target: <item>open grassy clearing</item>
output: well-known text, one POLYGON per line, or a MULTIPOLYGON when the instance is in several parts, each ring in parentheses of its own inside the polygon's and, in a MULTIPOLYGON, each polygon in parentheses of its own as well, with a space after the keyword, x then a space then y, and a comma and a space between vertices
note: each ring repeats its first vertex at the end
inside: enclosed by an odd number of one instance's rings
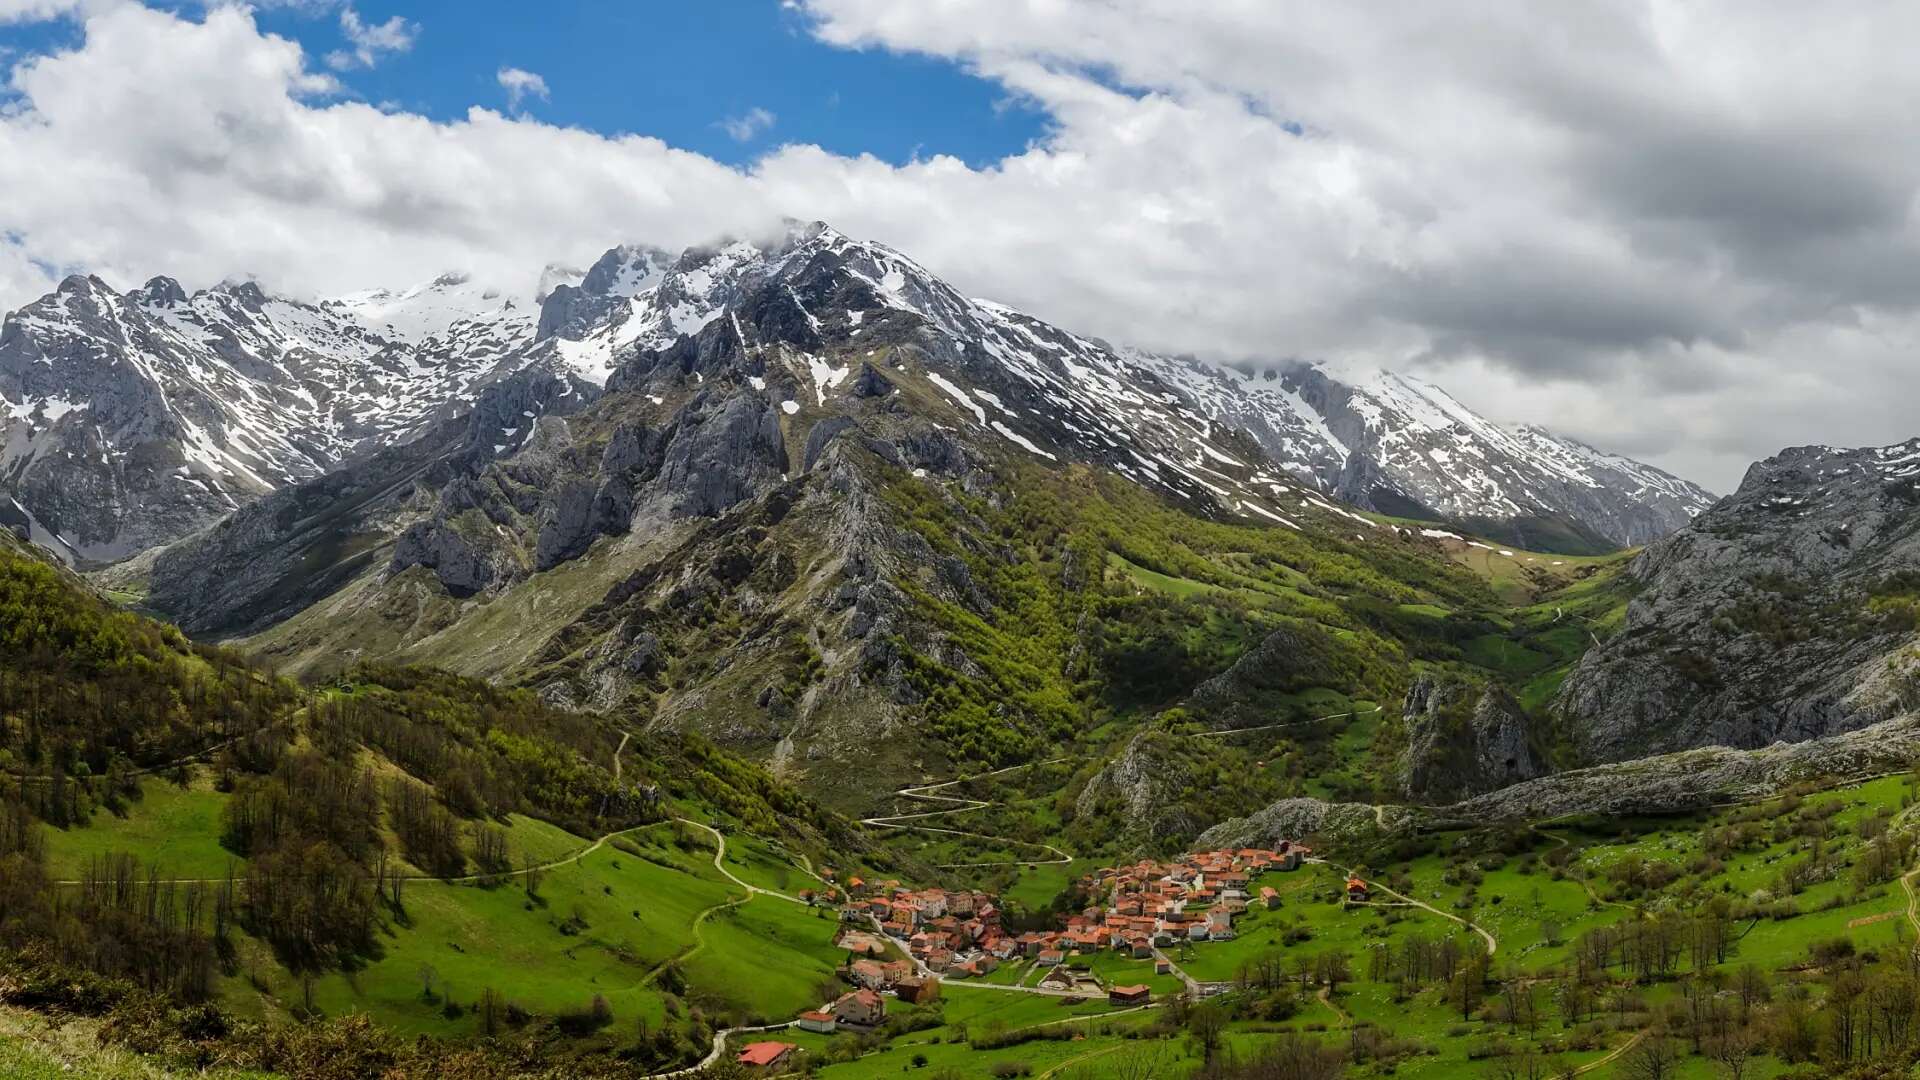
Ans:
MULTIPOLYGON (((329 975, 313 985, 313 1005, 329 1016, 359 1009, 406 1033, 472 1034, 473 1017, 447 1017, 438 1001, 425 997, 424 969, 431 968, 437 976, 435 996, 471 1000, 489 986, 532 1011, 548 1014, 583 1006, 595 993, 606 997, 618 1017, 661 1021, 663 996, 647 977, 684 950, 700 913, 738 893, 698 858, 662 864, 610 847, 544 875, 533 899, 518 880, 492 887, 421 882, 405 887, 408 924, 392 927, 382 942, 382 955, 357 972, 329 975)), ((300 992, 286 976, 281 998, 297 1002, 300 992)))
POLYGON ((244 863, 220 845, 221 813, 228 796, 213 789, 202 769, 191 769, 187 788, 157 777, 143 777, 139 784, 141 798, 129 802, 122 816, 101 809, 84 825, 46 830, 49 873, 61 878, 78 879, 91 861, 115 853, 138 852, 144 861, 158 865, 163 876, 215 878, 226 874, 229 865, 244 863))

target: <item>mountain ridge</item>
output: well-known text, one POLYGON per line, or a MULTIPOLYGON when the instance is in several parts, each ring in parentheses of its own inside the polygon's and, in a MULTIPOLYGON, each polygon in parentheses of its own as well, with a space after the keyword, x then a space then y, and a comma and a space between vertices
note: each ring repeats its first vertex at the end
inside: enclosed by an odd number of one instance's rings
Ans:
MULTIPOLYGON (((119 295, 96 278, 70 278, 54 293, 8 316, 0 338, 0 395, 7 403, 0 481, 63 556, 92 564, 114 561, 186 534, 249 501, 423 434, 433 423, 470 408, 481 388, 533 368, 587 384, 602 385, 622 358, 703 330, 756 281, 805 269, 788 264, 818 250, 857 254, 877 310, 912 310, 1030 385, 1048 384, 1042 407, 1066 409, 1087 440, 1135 423, 1159 427, 1196 477, 1233 454, 1212 443, 1218 427, 1260 444, 1284 476, 1366 510, 1449 520, 1499 539, 1546 539, 1576 551, 1635 545, 1671 530, 1707 503, 1707 494, 1664 473, 1536 430, 1522 437, 1484 420, 1429 383, 1388 374, 1354 387, 1300 363, 1255 378, 1195 361, 1110 347, 994 303, 966 298, 901 254, 814 224, 767 248, 737 241, 670 254, 641 244, 612 248, 584 274, 549 269, 535 298, 518 297, 450 274, 410 290, 376 290, 308 304, 269 296, 253 283, 227 284, 190 294, 166 277, 119 295), (1062 361, 1043 376, 1034 356, 1062 361), (1454 459, 1487 463, 1462 470, 1454 459)), ((1198 491, 1211 480, 1157 476, 1169 468, 1151 455, 1114 463, 1137 480, 1198 491)), ((1014 419, 962 390, 980 424, 1010 426, 1014 419)))

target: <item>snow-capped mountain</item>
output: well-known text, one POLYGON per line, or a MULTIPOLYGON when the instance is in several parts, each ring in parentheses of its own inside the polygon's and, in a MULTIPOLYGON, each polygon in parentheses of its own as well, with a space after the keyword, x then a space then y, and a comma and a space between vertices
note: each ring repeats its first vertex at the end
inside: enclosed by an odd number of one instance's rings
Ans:
MULTIPOLYGON (((109 562, 196 530, 267 492, 335 469, 467 411, 483 389, 529 368, 550 372, 591 398, 626 360, 704 331, 724 317, 740 348, 877 334, 894 314, 911 319, 929 359, 927 377, 961 421, 1044 460, 1080 459, 1109 467, 1153 488, 1217 503, 1221 510, 1276 519, 1332 496, 1371 510, 1453 520, 1487 532, 1519 521, 1556 540, 1544 521, 1591 543, 1637 544, 1679 526, 1708 500, 1704 492, 1657 470, 1531 429, 1508 430, 1481 418, 1435 387, 1392 374, 1352 387, 1306 365, 1251 376, 1182 359, 1117 349, 991 302, 967 298, 899 252, 814 224, 764 248, 740 241, 674 255, 644 245, 613 248, 581 276, 548 269, 536 295, 502 293, 453 274, 405 291, 376 290, 308 304, 268 295, 253 284, 225 285, 191 294, 166 277, 120 294, 95 277, 70 277, 52 294, 8 316, 0 333, 0 483, 37 534, 74 559, 109 562), (783 290, 795 327, 745 326, 735 302, 772 284, 783 290)), ((819 404, 854 374, 814 357, 796 361, 819 404)), ((533 437, 535 416, 513 415, 482 442, 508 456, 533 437)))
POLYGON ((1405 375, 1383 372, 1354 383, 1342 382, 1315 365, 1295 364, 1254 376, 1203 368, 1186 386, 1210 414, 1250 432, 1282 467, 1356 506, 1402 516, 1445 519, 1528 546, 1605 548, 1645 544, 1682 526, 1714 500, 1706 490, 1656 468, 1532 426, 1505 427, 1480 416, 1436 385, 1405 375))

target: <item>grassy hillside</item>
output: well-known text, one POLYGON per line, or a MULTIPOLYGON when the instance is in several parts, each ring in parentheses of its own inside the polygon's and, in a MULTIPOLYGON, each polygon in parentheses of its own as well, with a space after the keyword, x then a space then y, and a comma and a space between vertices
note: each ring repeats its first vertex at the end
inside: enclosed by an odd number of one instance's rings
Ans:
MULTIPOLYGON (((1523 603, 1499 597, 1497 575, 1389 538, 1336 548, 1245 525, 1157 533, 1150 507, 1099 494, 1064 518, 981 504, 949 537, 988 526, 1018 558, 966 562, 1000 613, 990 619, 915 597, 981 660, 926 700, 960 762, 1030 764, 936 790, 968 807, 939 823, 974 835, 857 828, 767 772, 690 734, 646 731, 443 672, 365 666, 301 687, 112 611, 53 569, 14 554, 12 592, 25 617, 67 619, 61 650, 122 636, 85 665, 47 649, 13 654, 45 699, 86 702, 122 664, 147 664, 170 693, 230 694, 231 726, 174 732, 164 711, 105 735, 14 700, 3 717, 17 764, 0 793, 0 1069, 24 1075, 165 1076, 216 1061, 243 1075, 648 1075, 702 1056, 718 1027, 785 1018, 838 992, 834 918, 797 900, 819 869, 979 886, 1001 894, 1018 922, 1082 906, 1079 878, 1121 853, 1113 809, 1078 798, 1120 746, 1146 739, 1188 785, 1175 795, 1202 815, 1282 793, 1369 798, 1390 772, 1399 692, 1409 672, 1444 672, 1504 682, 1536 701, 1593 636, 1607 634, 1628 594, 1609 561, 1538 567, 1523 603), (1306 661, 1260 686, 1267 724, 1220 729, 1195 688, 1280 629, 1304 635, 1306 661), (1173 694, 1130 688, 1120 673, 1152 662, 1193 681, 1173 694), (955 717, 976 705, 1015 741, 972 740, 955 717), (82 1017, 82 1039, 54 1032, 21 1008, 82 1017), (1124 533, 1103 517, 1117 505, 1138 522, 1124 533)), ((1579 819, 1319 847, 1323 862, 1263 878, 1281 900, 1242 915, 1236 938, 1168 950, 1183 975, 1220 990, 1200 1003, 1179 1000, 1182 979, 1107 952, 1067 958, 1105 984, 1146 983, 1159 1001, 1148 1010, 1025 992, 1043 972, 1022 960, 917 1007, 895 1002, 888 1025, 865 1036, 781 1032, 820 1077, 1077 1075, 1478 1077, 1591 1071, 1763 1077, 1905 1070, 1914 1054, 1920 984, 1904 956, 1920 931, 1911 895, 1916 779, 1904 774, 1665 820, 1579 819), (1371 900, 1347 902, 1350 871, 1374 884, 1371 900)), ((929 802, 902 797, 896 813, 927 812, 929 802)), ((929 532, 955 524, 921 507, 929 532)))
MULTIPOLYGON (((1904 1074, 1920 1050, 1909 1027, 1916 978, 1905 958, 1920 931, 1912 901, 1916 776, 1901 775, 1658 820, 1578 819, 1507 829, 1443 832, 1373 848, 1324 847, 1326 862, 1258 879, 1281 893, 1277 909, 1256 906, 1237 921, 1235 940, 1180 945, 1167 953, 1188 976, 1226 989, 1197 1008, 1169 1000, 1158 1010, 1067 1026, 1074 1038, 1003 1046, 979 1024, 956 1046, 954 1024, 926 1039, 902 1037, 875 1054, 822 1070, 824 1076, 879 1076, 911 1066, 916 1056, 971 1076, 1013 1063, 1039 1074, 1067 1064, 1089 1077, 1141 1075, 1123 1062, 1153 1061, 1168 1075, 1247 1076, 1556 1076, 1574 1068, 1603 1075, 1726 1076, 1736 1055, 1742 1077, 1904 1074), (1369 902, 1348 903, 1343 885, 1351 869, 1375 884, 1369 902), (1322 1050, 1326 1071, 1278 1071, 1273 1055, 1304 1069, 1322 1050), (1198 1074, 1207 1045, 1214 1045, 1212 1071, 1198 1074)), ((1147 981, 1107 952, 1070 960, 1128 981, 1147 981)), ((1035 1003, 1012 1034, 1033 1037, 1047 1012, 1035 1003)), ((993 991, 954 988, 949 1002, 977 1003, 993 991)), ((1064 867, 1034 894, 1071 877, 1064 867)), ((1003 978, 1024 978, 1017 964, 1003 978)))
POLYGON ((551 709, 531 693, 428 670, 363 666, 303 687, 104 603, 61 569, 12 546, 0 551, 0 606, 9 617, 0 662, 0 951, 24 971, 89 971, 130 999, 149 992, 265 1024, 362 1014, 393 1033, 468 1040, 484 1032, 562 1032, 580 1054, 626 1046, 632 1061, 668 1063, 703 1053, 711 1026, 787 1015, 818 1002, 835 963, 835 919, 792 898, 821 885, 812 866, 901 873, 901 861, 779 780, 689 734, 636 732, 597 714, 551 709), (740 969, 771 961, 776 977, 742 981, 740 969), (722 859, 723 831, 740 838, 722 859), (747 882, 785 895, 753 896, 747 882))
MULTIPOLYGON (((1537 714, 1590 643, 1612 631, 1631 593, 1620 570, 1627 556, 1583 558, 1518 551, 1386 523, 1345 537, 1260 523, 1199 521, 1122 483, 1095 475, 1032 471, 1013 498, 996 503, 924 484, 890 487, 903 520, 941 556, 962 564, 985 609, 914 593, 922 615, 965 655, 965 664, 908 651, 927 724, 950 750, 949 777, 1062 756, 1075 767, 1037 767, 1008 778, 1022 796, 970 817, 968 830, 1030 841, 1063 836, 1074 854, 1112 859, 1140 849, 1174 849, 1220 818, 1294 794, 1377 803, 1400 799, 1401 702, 1412 680, 1423 676, 1504 685, 1537 714), (1152 756, 1161 804, 1180 808, 1164 827, 1142 827, 1138 804, 1081 794, 1119 756, 1152 756), (1258 677, 1217 691, 1208 684, 1275 634, 1285 636, 1284 665, 1262 664, 1258 677), (1248 729, 1246 734, 1200 737, 1218 728, 1248 729)), ((924 860, 937 863, 1020 858, 965 837, 921 833, 896 840, 924 860)), ((881 800, 877 813, 909 812, 909 803, 881 800)))

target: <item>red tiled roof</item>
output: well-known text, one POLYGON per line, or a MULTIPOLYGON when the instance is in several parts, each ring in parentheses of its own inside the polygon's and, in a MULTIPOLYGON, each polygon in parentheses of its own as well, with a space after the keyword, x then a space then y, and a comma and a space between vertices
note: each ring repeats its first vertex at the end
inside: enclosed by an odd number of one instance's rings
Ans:
POLYGON ((795 1045, 774 1041, 751 1043, 740 1052, 737 1059, 739 1063, 751 1066, 765 1066, 773 1064, 784 1054, 793 1049, 795 1045))

